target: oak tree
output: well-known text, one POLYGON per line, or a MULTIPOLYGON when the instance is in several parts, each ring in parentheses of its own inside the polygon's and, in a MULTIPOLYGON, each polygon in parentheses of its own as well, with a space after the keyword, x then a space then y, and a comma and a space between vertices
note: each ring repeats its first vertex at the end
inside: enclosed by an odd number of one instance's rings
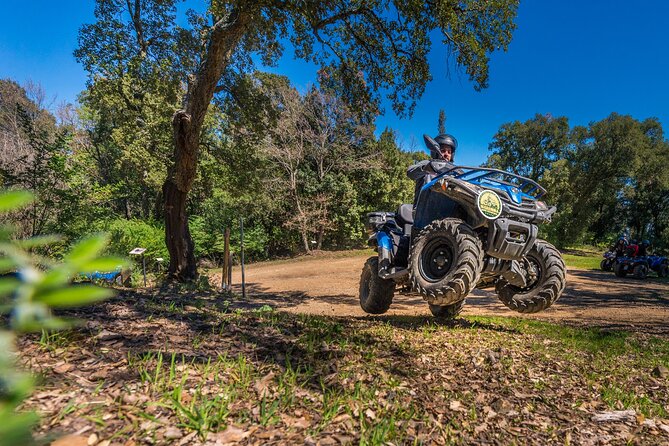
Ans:
MULTIPOLYGON (((408 0, 297 1, 291 0, 211 0, 206 14, 189 13, 191 28, 188 32, 175 27, 166 37, 180 36, 185 33, 196 38, 197 43, 188 53, 196 58, 195 68, 185 70, 185 89, 181 106, 173 115, 172 126, 174 149, 173 163, 163 186, 167 245, 170 253, 169 274, 177 280, 192 280, 197 274, 186 210, 188 196, 196 176, 200 139, 207 112, 213 97, 218 94, 230 94, 235 80, 249 72, 258 58, 266 65, 275 65, 287 44, 293 47, 295 57, 321 66, 321 74, 340 86, 346 100, 354 106, 378 105, 384 96, 399 115, 409 115, 431 77, 428 55, 432 47, 432 37, 438 32, 446 48, 445 57, 452 57, 453 66, 464 70, 477 90, 487 87, 489 54, 496 50, 505 50, 511 39, 518 0, 408 0)), ((164 11, 174 6, 176 0, 97 0, 96 14, 110 8, 126 8, 128 20, 121 29, 156 24, 156 16, 142 11, 164 11)), ((139 39, 139 33, 135 33, 137 39, 129 43, 138 45, 143 54, 151 54, 151 44, 158 44, 159 34, 139 39)), ((92 27, 82 29, 84 43, 94 50, 100 45, 86 38, 92 27)), ((100 32, 111 38, 115 29, 100 32)))

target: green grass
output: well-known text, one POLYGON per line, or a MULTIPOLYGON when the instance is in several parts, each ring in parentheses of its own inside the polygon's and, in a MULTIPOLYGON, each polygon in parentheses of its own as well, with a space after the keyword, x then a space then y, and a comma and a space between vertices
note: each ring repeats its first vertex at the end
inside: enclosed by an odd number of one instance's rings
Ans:
POLYGON ((562 254, 562 257, 568 267, 571 267, 584 269, 599 270, 600 268, 600 263, 603 258, 601 255, 596 255, 592 254, 586 255, 562 254))
POLYGON ((571 327, 542 321, 511 317, 495 317, 471 316, 466 319, 490 326, 500 326, 524 334, 534 335, 539 339, 559 342, 563 348, 601 355, 607 358, 612 359, 626 354, 633 355, 637 364, 650 364, 658 362, 669 363, 669 341, 659 338, 637 337, 626 331, 589 328, 571 327))
MULTIPOLYGON (((503 418, 517 431, 526 428, 522 422, 557 412, 564 413, 567 421, 552 420, 553 425, 534 431, 544 445, 563 442, 552 433, 562 431, 584 416, 577 408, 586 403, 588 412, 631 408, 649 418, 667 418, 669 406, 667 383, 653 379, 650 372, 658 365, 669 365, 669 340, 622 331, 568 326, 524 318, 471 316, 446 323, 424 316, 386 316, 359 318, 338 318, 284 313, 267 306, 254 310, 221 311, 213 304, 203 303, 205 312, 161 300, 164 312, 207 314, 214 323, 210 329, 185 331, 181 342, 127 352, 128 372, 125 393, 145 397, 122 407, 134 424, 127 432, 136 431, 143 420, 160 421, 206 438, 208 432, 220 432, 230 426, 254 426, 259 432, 275 430, 299 435, 285 442, 301 442, 307 434, 317 440, 337 430, 357 444, 433 444, 437 439, 456 444, 465 437, 475 443, 477 427, 486 422, 495 430, 496 420, 485 420, 492 407, 501 399, 508 407, 494 410, 501 412, 512 410, 521 416, 503 418), (292 423, 296 420, 307 427, 296 428, 292 423), (449 409, 457 401, 462 409, 449 409)), ((73 404, 62 409, 58 416, 68 420, 82 416, 98 424, 101 430, 120 432, 118 425, 102 426, 100 409, 73 404)), ((45 333, 40 341, 44 349, 67 348, 67 340, 45 333)), ((170 327, 141 326, 150 333, 170 327)), ((499 442, 509 444, 514 441, 503 432, 499 442)), ((100 386, 94 391, 103 399, 107 387, 100 386)), ((146 302, 146 309, 154 311, 156 303, 146 302)), ((80 349, 86 340, 71 345, 80 349)))

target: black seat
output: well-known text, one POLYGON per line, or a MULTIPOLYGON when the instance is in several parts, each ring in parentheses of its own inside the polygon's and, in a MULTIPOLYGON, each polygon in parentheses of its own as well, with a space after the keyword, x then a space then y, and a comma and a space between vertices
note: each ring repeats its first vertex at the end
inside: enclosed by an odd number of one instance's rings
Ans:
POLYGON ((402 204, 398 209, 397 214, 396 212, 396 217, 398 221, 401 225, 409 224, 413 224, 413 204, 402 204))

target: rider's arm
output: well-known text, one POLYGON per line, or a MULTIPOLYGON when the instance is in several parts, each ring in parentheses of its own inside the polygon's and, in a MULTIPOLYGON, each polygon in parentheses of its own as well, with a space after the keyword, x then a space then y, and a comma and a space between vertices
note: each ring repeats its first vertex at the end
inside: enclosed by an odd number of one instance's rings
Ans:
POLYGON ((427 174, 434 173, 430 166, 430 160, 425 160, 417 163, 409 167, 407 171, 407 176, 411 179, 415 181, 419 180, 427 174))

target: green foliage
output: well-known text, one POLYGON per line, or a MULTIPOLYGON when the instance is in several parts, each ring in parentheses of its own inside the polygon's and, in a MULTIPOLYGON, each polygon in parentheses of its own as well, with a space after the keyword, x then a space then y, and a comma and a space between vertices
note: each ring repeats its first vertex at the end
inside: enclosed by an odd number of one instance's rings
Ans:
POLYGON ((510 170, 541 181, 549 193, 547 199, 559 209, 552 222, 542 229, 543 235, 559 246, 587 243, 605 243, 611 241, 626 228, 631 228, 632 237, 652 239, 659 248, 669 247, 669 241, 665 234, 669 212, 669 174, 666 168, 669 146, 657 119, 637 120, 631 117, 614 113, 601 121, 592 123, 587 127, 568 128, 566 118, 550 118, 539 115, 524 123, 515 122, 503 125, 490 146, 493 151, 487 164, 510 170))
MULTIPOLYGON (((199 216, 191 218, 189 225, 195 246, 195 253, 198 258, 203 258, 214 259, 220 262, 223 262, 224 246, 224 233, 225 227, 219 223, 205 220, 205 218, 199 216)), ((267 251, 269 238, 263 225, 257 225, 248 227, 245 222, 244 233, 244 242, 245 256, 249 259, 253 259, 258 260, 267 258, 267 251)), ((231 252, 235 255, 239 255, 240 251, 240 242, 239 221, 232 220, 227 227, 231 229, 231 252)))
POLYGON ((8 216, 15 223, 17 235, 21 237, 35 236, 52 229, 68 219, 72 207, 76 207, 77 199, 69 183, 73 173, 73 167, 69 157, 69 149, 72 136, 68 128, 57 126, 55 117, 43 107, 44 93, 38 85, 28 84, 25 89, 12 81, 0 80, 0 134, 2 138, 3 152, 0 156, 0 185, 5 188, 23 189, 29 191, 35 198, 29 205, 18 208, 8 216))
POLYGON ((165 243, 165 235, 164 230, 161 225, 150 222, 139 220, 134 220, 116 219, 102 226, 103 230, 110 234, 109 251, 116 255, 127 256, 130 251, 137 247, 146 248, 145 256, 148 262, 152 262, 156 258, 160 257, 167 261, 169 257, 165 243))
MULTIPOLYGON (((54 241, 54 237, 39 237, 20 242, 11 239, 12 228, 4 227, 0 237, 0 271, 3 275, 0 279, 0 313, 8 316, 9 324, 12 331, 0 330, 0 428, 0 437, 4 445, 26 445, 35 444, 30 431, 38 419, 36 413, 20 413, 15 410, 32 391, 33 383, 30 375, 19 372, 15 367, 14 342, 13 332, 39 331, 44 329, 56 330, 70 326, 70 322, 52 315, 51 308, 82 306, 110 297, 113 291, 89 285, 70 285, 72 278, 80 272, 94 271, 102 267, 123 265, 124 260, 116 258, 98 258, 98 254, 103 250, 107 242, 106 237, 99 235, 86 238, 74 245, 61 263, 54 263, 49 259, 31 253, 27 249, 47 244, 54 241)), ((31 194, 14 191, 0 194, 0 212, 18 211, 21 206, 31 205, 31 194)))
POLYGON ((438 134, 442 134, 446 133, 446 115, 444 110, 440 109, 439 113, 438 122, 438 134))
MULTIPOLYGON (((253 83, 254 60, 260 59, 266 65, 274 65, 283 53, 283 43, 289 41, 295 49, 295 56, 318 65, 321 86, 326 96, 315 90, 299 101, 314 113, 301 118, 299 129, 312 134, 284 141, 284 149, 306 140, 312 152, 295 157, 267 156, 277 162, 291 160, 288 191, 296 214, 283 219, 287 230, 298 232, 304 250, 310 251, 309 233, 316 233, 319 249, 326 233, 335 221, 329 206, 333 197, 341 192, 328 189, 327 171, 319 161, 318 149, 327 148, 330 160, 337 160, 336 146, 355 153, 364 147, 356 130, 372 124, 381 96, 387 97, 398 114, 409 115, 430 78, 428 59, 433 31, 440 32, 448 54, 452 54, 456 66, 464 68, 476 90, 487 87, 489 53, 507 48, 514 28, 518 0, 464 0, 456 5, 446 1, 416 3, 372 1, 364 5, 290 1, 226 2, 209 1, 206 12, 187 11, 188 29, 177 24, 177 0, 120 3, 114 0, 96 0, 95 23, 82 26, 75 55, 90 75, 89 85, 81 100, 86 109, 93 159, 100 184, 124 191, 113 201, 117 212, 124 212, 126 218, 163 216, 159 205, 152 208, 151 201, 163 199, 159 185, 175 186, 187 195, 191 191, 198 164, 198 146, 214 149, 207 141, 213 134, 216 145, 225 145, 233 134, 210 132, 207 111, 216 114, 227 108, 225 102, 236 102, 243 121, 263 122, 236 128, 247 139, 260 142, 267 134, 248 138, 249 134, 266 124, 282 120, 289 111, 279 84, 267 95, 253 83), (295 179, 305 161, 316 163, 316 179, 298 184, 295 179), (170 119, 179 105, 189 125, 171 127, 170 119), (273 107, 265 107, 270 101, 262 98, 275 92, 273 107), (341 134, 359 141, 347 145, 341 134), (336 136, 332 137, 329 126, 334 123, 336 136), (173 141, 179 142, 171 158, 173 141), (209 107, 215 95, 217 107, 209 107)), ((189 231, 179 227, 179 234, 170 234, 170 239, 190 252, 189 231)), ((182 256, 172 259, 178 270, 195 271, 195 265, 182 265, 182 256)), ((285 124, 270 140, 286 134, 285 124)), ((168 213, 184 211, 167 203, 168 213)), ((222 119, 236 120, 240 117, 229 114, 222 119)))
POLYGON ((535 117, 523 123, 516 121, 512 123, 503 124, 495 136, 488 149, 495 153, 487 163, 493 167, 508 170, 535 180, 541 180, 545 170, 550 168, 551 163, 563 157, 567 150, 569 142, 569 125, 566 117, 554 118, 550 116, 537 114, 535 117))

